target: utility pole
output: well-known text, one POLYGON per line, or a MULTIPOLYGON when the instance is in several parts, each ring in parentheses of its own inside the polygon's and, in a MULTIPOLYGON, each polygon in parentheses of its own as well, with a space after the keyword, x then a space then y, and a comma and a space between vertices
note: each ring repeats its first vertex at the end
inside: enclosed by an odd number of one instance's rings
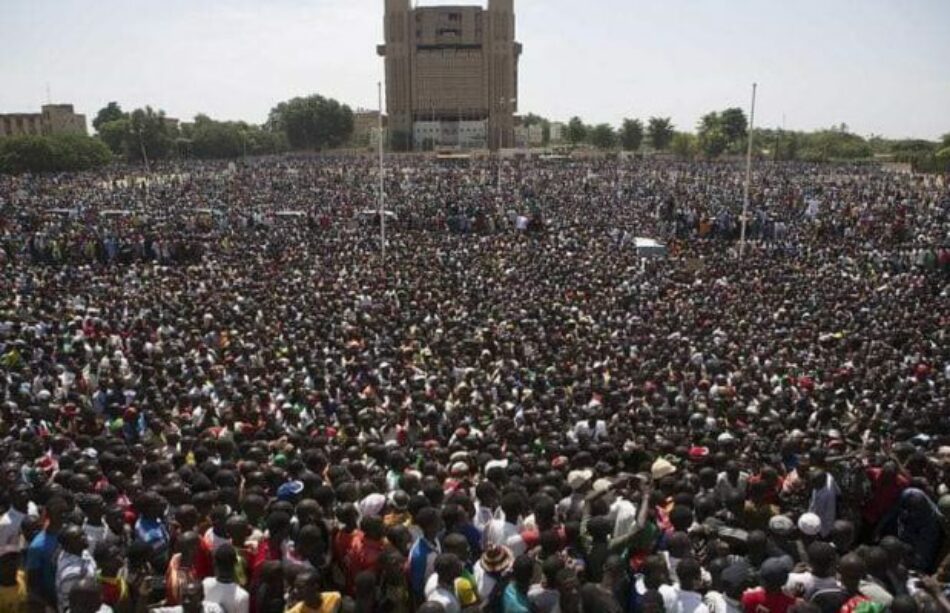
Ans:
POLYGON ((753 141, 754 125, 754 116, 757 84, 753 83, 747 148, 746 171, 746 175, 741 224, 741 231, 739 251, 739 257, 742 258, 744 254, 746 235, 747 222, 751 177, 751 162, 753 141))

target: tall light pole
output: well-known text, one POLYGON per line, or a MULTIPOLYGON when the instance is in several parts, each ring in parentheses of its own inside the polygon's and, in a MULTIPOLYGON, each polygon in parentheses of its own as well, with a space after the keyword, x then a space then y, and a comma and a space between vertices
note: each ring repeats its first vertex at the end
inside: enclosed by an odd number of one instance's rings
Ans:
POLYGON ((503 146, 503 119, 507 112, 509 105, 514 105, 517 100, 516 98, 501 97, 499 100, 499 106, 502 111, 498 114, 497 123, 498 140, 497 145, 497 185, 500 189, 501 181, 501 162, 502 158, 501 154, 503 146))
POLYGON ((385 221, 384 196, 384 155, 383 151, 382 92, 381 82, 378 82, 378 150, 379 172, 378 201, 378 212, 380 219, 381 260, 385 262, 386 241, 385 238, 385 221))
POLYGON ((746 175, 741 224, 741 230, 739 252, 740 259, 744 256, 746 233, 751 177, 751 163, 753 139, 754 127, 754 116, 757 84, 753 82, 752 89, 752 95, 748 136, 746 167, 746 175))

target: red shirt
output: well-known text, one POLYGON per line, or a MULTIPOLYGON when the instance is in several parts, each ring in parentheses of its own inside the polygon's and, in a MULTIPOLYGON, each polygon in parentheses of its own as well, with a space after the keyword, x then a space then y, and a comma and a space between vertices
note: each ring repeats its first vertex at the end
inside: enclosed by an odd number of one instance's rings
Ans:
POLYGON ((876 525, 898 501, 902 491, 910 486, 910 481, 905 475, 898 473, 893 482, 888 485, 882 484, 882 468, 867 468, 867 474, 872 486, 871 498, 865 506, 862 513, 864 520, 872 526, 876 525))
POLYGON ((796 603, 796 599, 782 592, 770 593, 763 588, 757 588, 757 589, 746 591, 743 595, 741 600, 745 613, 786 613, 789 608, 796 603))
POLYGON ((372 571, 378 575, 378 564, 379 558, 385 549, 386 540, 374 540, 367 537, 360 531, 357 537, 353 539, 352 546, 346 558, 346 570, 347 590, 351 595, 354 591, 356 576, 361 572, 367 570, 372 571))
POLYGON ((259 585, 260 573, 265 562, 270 561, 281 561, 282 557, 282 552, 279 546, 272 548, 270 539, 265 539, 260 542, 252 559, 250 571, 251 585, 255 587, 259 585))

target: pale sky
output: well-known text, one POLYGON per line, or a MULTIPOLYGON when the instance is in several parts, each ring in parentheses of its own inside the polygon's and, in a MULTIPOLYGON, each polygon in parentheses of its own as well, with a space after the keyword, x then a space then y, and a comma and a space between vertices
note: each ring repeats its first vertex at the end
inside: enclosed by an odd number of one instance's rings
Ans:
MULTIPOLYGON (((846 122, 854 133, 934 139, 950 131, 950 0, 515 0, 517 39, 525 45, 520 66, 520 112, 534 112, 556 120, 579 114, 585 121, 619 123, 623 117, 671 116, 678 129, 693 129, 702 113, 731 106, 748 108, 752 81, 759 82, 756 125, 810 129, 846 122)), ((91 120, 98 108, 115 99, 127 110, 147 103, 183 120, 203 111, 215 118, 262 122, 277 101, 317 92, 357 107, 376 108, 376 82, 383 77, 382 59, 375 56, 375 44, 382 42, 383 0, 0 0, 0 112, 33 112, 47 100, 47 83, 54 102, 71 102, 91 120)), ((474 0, 456 0, 453 4, 482 4, 474 0)), ((440 4, 437 0, 421 0, 420 5, 440 4)))

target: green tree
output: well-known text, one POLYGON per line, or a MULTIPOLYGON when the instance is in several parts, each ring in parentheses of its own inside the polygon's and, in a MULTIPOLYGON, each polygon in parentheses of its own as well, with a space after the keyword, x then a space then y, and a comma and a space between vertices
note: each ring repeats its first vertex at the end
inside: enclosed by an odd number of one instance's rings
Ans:
POLYGON ((100 132, 100 127, 104 124, 122 119, 127 116, 121 109, 118 103, 114 101, 110 101, 106 106, 99 110, 96 116, 92 121, 92 125, 97 132, 100 132))
POLYGON ((199 122, 197 117, 191 138, 192 144, 192 151, 195 156, 201 158, 239 158, 244 153, 247 137, 245 131, 238 124, 208 120, 199 122))
POLYGON ((318 95, 312 95, 307 97, 299 97, 280 103, 271 110, 267 124, 270 130, 284 133, 290 146, 295 149, 322 149, 340 146, 348 140, 354 129, 353 110, 335 100, 318 95))
POLYGON ((648 122, 647 132, 647 136, 651 145, 654 149, 662 151, 669 147, 674 135, 674 127, 669 117, 664 118, 658 117, 651 117, 648 122))
POLYGON ((116 156, 127 157, 127 144, 129 140, 130 128, 130 120, 126 117, 106 122, 101 124, 97 127, 98 137, 111 151, 116 156))
POLYGON ((566 129, 566 138, 571 145, 576 145, 586 140, 588 129, 587 127, 579 117, 575 116, 570 119, 566 129))
POLYGON ((635 151, 639 150, 643 140, 644 131, 642 122, 638 119, 624 119, 622 125, 620 132, 620 141, 624 150, 631 151, 635 151))
POLYGON ((130 160, 141 161, 145 155, 150 160, 162 159, 168 156, 173 149, 174 139, 178 134, 172 134, 165 120, 165 114, 163 110, 155 111, 149 105, 144 108, 135 109, 129 116, 129 132, 126 139, 126 154, 130 160))
POLYGON ((72 134, 46 136, 19 136, 0 139, 0 172, 10 173, 31 172, 56 172, 86 170, 103 166, 111 160, 110 150, 98 139, 84 135, 72 134))
POLYGON ((700 120, 697 127, 697 136, 698 146, 704 155, 711 158, 716 157, 723 153, 729 144, 729 140, 725 132, 725 128, 723 124, 723 116, 715 112, 710 112, 703 116, 700 120))
POLYGON ((603 123, 595 126, 590 130, 589 137, 589 143, 600 149, 607 150, 612 149, 616 146, 617 140, 617 136, 613 128, 609 124, 603 123))
POLYGON ((942 148, 950 147, 950 133, 947 133, 942 136, 942 148))
POLYGON ((748 123, 745 115, 742 109, 737 107, 724 109, 719 115, 719 125, 724 136, 730 145, 737 143, 745 139, 747 135, 748 123))
POLYGON ((686 159, 691 158, 696 154, 697 148, 697 140, 695 136, 691 134, 682 132, 677 132, 672 139, 670 147, 672 153, 678 157, 686 159))

